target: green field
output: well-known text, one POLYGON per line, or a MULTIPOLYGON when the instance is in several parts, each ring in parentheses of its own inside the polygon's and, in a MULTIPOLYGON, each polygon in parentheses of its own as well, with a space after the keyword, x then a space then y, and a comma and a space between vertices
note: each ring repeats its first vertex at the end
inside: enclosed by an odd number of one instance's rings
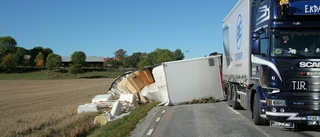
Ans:
POLYGON ((0 80, 43 80, 62 79, 70 79, 89 78, 115 78, 120 75, 124 73, 125 72, 117 71, 104 71, 88 72, 75 75, 73 74, 56 72, 40 71, 36 72, 20 73, 12 73, 8 74, 4 73, 0 73, 0 80))

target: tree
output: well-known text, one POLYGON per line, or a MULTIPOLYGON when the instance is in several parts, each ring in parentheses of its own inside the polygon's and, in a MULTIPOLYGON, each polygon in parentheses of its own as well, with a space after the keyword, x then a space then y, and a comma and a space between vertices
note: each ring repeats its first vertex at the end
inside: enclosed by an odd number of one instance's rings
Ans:
POLYGON ((123 60, 124 59, 126 55, 126 51, 122 49, 120 49, 116 51, 115 54, 115 58, 120 58, 118 59, 123 60))
POLYGON ((14 55, 15 51, 15 50, 17 43, 15 39, 9 36, 4 36, 6 37, 0 37, 0 63, 5 64, 9 63, 7 62, 8 60, 6 60, 6 61, 2 63, 2 58, 6 56, 6 58, 4 59, 8 59, 9 56, 11 59, 13 53, 14 55), (7 55, 10 53, 11 53, 11 55, 7 55))
MULTIPOLYGON (((121 57, 122 54, 123 58, 121 61, 117 61, 117 65, 121 65, 126 68, 135 68, 147 66, 157 64, 164 62, 172 61, 177 60, 182 60, 184 57, 184 55, 180 49, 178 49, 174 51, 173 52, 167 49, 161 49, 157 48, 156 50, 148 54, 146 53, 142 53, 140 52, 134 53, 130 56, 125 55, 125 53, 127 52, 122 49, 118 50, 116 53, 116 57, 121 57)), ((105 63, 108 64, 116 64, 114 63, 108 62, 110 63, 105 63)), ((114 69, 116 65, 113 65, 114 69)), ((107 60, 110 61, 112 60, 107 60)))
POLYGON ((24 58, 27 53, 27 50, 25 48, 21 47, 17 47, 16 52, 16 53, 18 60, 17 65, 27 65, 27 63, 24 58))
POLYGON ((0 37, 0 59, 4 56, 9 53, 13 53, 12 54, 16 51, 15 50, 17 43, 15 39, 10 36, 6 36, 4 37, 0 37))
POLYGON ((176 60, 175 59, 173 55, 173 52, 169 51, 171 50, 165 49, 158 49, 160 48, 157 49, 154 51, 148 54, 148 58, 151 59, 153 65, 154 64, 158 64, 164 62, 176 60))
POLYGON ((173 52, 175 60, 180 60, 184 59, 185 56, 184 55, 180 49, 176 49, 174 53, 173 52))
POLYGON ((123 66, 126 68, 130 68, 128 67, 132 68, 136 68, 139 61, 141 60, 140 57, 142 53, 140 52, 136 52, 138 53, 134 53, 130 56, 126 56, 123 60, 123 66))
MULTIPOLYGON (((29 51, 30 59, 32 61, 28 63, 30 64, 28 65, 35 66, 33 65, 39 63, 37 62, 31 62, 34 61, 36 60, 36 57, 40 51, 43 55, 43 58, 46 59, 46 58, 50 53, 54 53, 53 52, 50 48, 44 48, 40 46, 36 46, 38 47, 35 47, 29 51)), ((45 60, 44 61, 43 63, 45 64, 45 60)))
POLYGON ((61 56, 53 54, 54 53, 50 53, 46 59, 46 68, 50 71, 58 69, 61 65, 62 59, 61 61, 61 56))
POLYGON ((80 51, 77 51, 73 53, 71 57, 71 64, 78 64, 84 66, 86 62, 86 56, 84 52, 80 51))
POLYGON ((40 52, 44 51, 43 50, 43 48, 39 46, 35 47, 33 49, 29 50, 30 59, 29 60, 29 64, 27 65, 34 66, 37 64, 38 63, 34 61, 36 61, 36 57, 39 53, 40 52))
POLYGON ((45 63, 44 65, 44 56, 42 52, 39 52, 37 56, 36 57, 36 66, 39 67, 44 67, 45 63))
POLYGON ((133 64, 133 60, 132 60, 131 56, 128 56, 124 58, 123 61, 123 67, 128 68, 132 68, 133 64))
POLYGON ((140 52, 136 52, 138 53, 133 53, 131 56, 131 62, 132 60, 131 64, 132 62, 132 67, 135 68, 136 68, 141 59, 142 53, 140 52))
MULTIPOLYGON (((48 48, 43 48, 43 51, 42 52, 44 56, 44 58, 45 60, 49 54, 53 53, 52 49, 48 48)), ((46 64, 46 59, 45 61, 44 63, 46 64)))
POLYGON ((75 74, 75 76, 79 73, 81 73, 83 69, 81 65, 77 64, 72 64, 68 69, 68 73, 73 74, 75 74))
POLYGON ((86 56, 84 52, 80 51, 77 51, 73 53, 71 57, 71 64, 73 64, 69 67, 68 72, 72 74, 76 74, 75 75, 82 72, 84 65, 85 67, 86 60, 86 56))
POLYGON ((9 53, 5 55, 2 57, 2 60, 0 64, 0 67, 7 72, 13 71, 14 67, 15 68, 17 64, 16 60, 16 56, 13 54, 9 53))
POLYGON ((153 65, 152 62, 153 61, 148 58, 145 58, 140 61, 139 62, 137 65, 137 67, 141 68, 145 66, 148 66, 153 65))
POLYGON ((171 51, 167 49, 161 49, 156 52, 158 52, 157 56, 158 55, 155 62, 153 63, 156 64, 164 62, 171 61, 175 60, 175 59, 171 51))

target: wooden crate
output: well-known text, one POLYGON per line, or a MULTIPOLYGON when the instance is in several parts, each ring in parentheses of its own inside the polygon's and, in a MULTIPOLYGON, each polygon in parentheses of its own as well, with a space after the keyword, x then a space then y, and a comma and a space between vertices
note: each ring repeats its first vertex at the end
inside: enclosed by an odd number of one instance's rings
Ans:
POLYGON ((146 70, 141 70, 134 72, 136 76, 140 77, 140 78, 145 85, 149 85, 155 82, 152 74, 150 70, 148 69, 144 69, 146 70))

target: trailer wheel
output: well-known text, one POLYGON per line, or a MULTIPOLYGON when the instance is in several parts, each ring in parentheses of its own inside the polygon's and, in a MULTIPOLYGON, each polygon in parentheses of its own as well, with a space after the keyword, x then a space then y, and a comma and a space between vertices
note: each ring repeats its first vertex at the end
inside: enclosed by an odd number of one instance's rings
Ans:
POLYGON ((231 86, 229 83, 227 86, 227 100, 229 107, 232 107, 232 99, 231 86))
POLYGON ((232 94, 232 105, 233 109, 234 109, 236 110, 241 109, 240 103, 237 101, 237 95, 238 97, 237 91, 237 87, 236 86, 238 85, 233 84, 232 87, 232 92, 231 90, 232 94))
POLYGON ((267 124, 267 120, 264 119, 260 117, 260 114, 258 105, 259 101, 258 96, 257 94, 254 95, 254 99, 253 110, 252 108, 253 112, 253 121, 255 125, 263 125, 267 124))

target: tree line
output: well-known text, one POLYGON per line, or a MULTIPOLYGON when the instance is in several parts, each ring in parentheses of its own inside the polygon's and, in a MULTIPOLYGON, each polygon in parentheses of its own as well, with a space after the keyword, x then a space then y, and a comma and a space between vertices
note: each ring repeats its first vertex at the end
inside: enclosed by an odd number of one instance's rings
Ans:
POLYGON ((158 48, 154 51, 150 53, 140 52, 136 52, 131 55, 126 55, 126 51, 122 49, 119 49, 119 50, 115 52, 115 57, 119 59, 119 61, 116 61, 112 60, 109 62, 106 63, 110 64, 114 64, 115 66, 119 66, 125 68, 130 68, 134 69, 137 68, 141 68, 145 66, 149 66, 157 64, 164 62, 170 61, 181 60, 185 57, 183 53, 180 49, 176 49, 175 51, 171 51, 167 49, 162 49, 158 48))
MULTIPOLYGON (((62 65, 62 59, 60 55, 56 54, 49 48, 44 48, 40 46, 37 46, 32 49, 28 50, 22 47, 17 46, 16 40, 10 36, 0 37, 0 72, 15 72, 19 68, 25 68, 29 69, 34 68, 38 68, 45 69, 49 71, 56 71, 61 69, 62 65)), ((117 69, 122 68, 127 68, 134 69, 157 64, 164 62, 178 60, 183 60, 184 56, 183 52, 179 49, 174 50, 176 51, 171 51, 167 49, 161 49, 159 48, 154 51, 150 53, 140 52, 133 53, 132 55, 127 55, 125 49, 120 49, 114 52, 114 57, 109 59, 104 63, 106 67, 117 69)), ((86 67, 86 54, 82 51, 75 51, 71 56, 71 64, 68 68, 68 73, 75 74, 83 72, 83 68, 86 67)))

